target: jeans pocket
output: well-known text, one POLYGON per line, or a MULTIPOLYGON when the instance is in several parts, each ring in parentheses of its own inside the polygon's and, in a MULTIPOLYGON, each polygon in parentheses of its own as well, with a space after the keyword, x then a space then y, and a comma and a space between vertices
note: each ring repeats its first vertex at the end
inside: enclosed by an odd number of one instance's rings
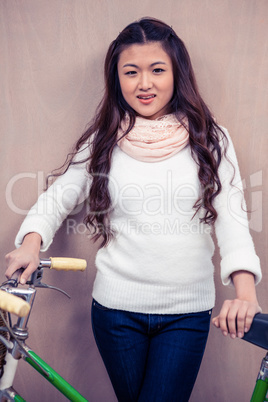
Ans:
POLYGON ((99 303, 94 299, 93 299, 92 303, 92 307, 96 307, 98 310, 107 311, 111 311, 113 310, 109 308, 104 306, 99 303))

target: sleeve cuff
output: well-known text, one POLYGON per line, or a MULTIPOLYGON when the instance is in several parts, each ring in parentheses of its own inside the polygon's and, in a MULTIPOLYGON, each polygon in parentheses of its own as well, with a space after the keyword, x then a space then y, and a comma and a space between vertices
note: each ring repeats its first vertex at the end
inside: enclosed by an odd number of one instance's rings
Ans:
POLYGON ((227 255, 227 256, 222 259, 221 264, 221 280, 224 285, 228 285, 232 284, 231 274, 237 271, 243 270, 252 273, 255 277, 255 284, 257 285, 261 280, 262 276, 259 257, 255 253, 249 252, 246 250, 240 250, 227 255))
POLYGON ((20 247, 23 241, 24 237, 28 234, 32 232, 36 232, 37 233, 41 236, 42 240, 40 251, 44 252, 48 249, 51 244, 53 240, 53 233, 49 225, 43 221, 38 222, 38 220, 36 217, 32 220, 28 220, 23 222, 19 231, 15 239, 15 246, 16 248, 20 247))

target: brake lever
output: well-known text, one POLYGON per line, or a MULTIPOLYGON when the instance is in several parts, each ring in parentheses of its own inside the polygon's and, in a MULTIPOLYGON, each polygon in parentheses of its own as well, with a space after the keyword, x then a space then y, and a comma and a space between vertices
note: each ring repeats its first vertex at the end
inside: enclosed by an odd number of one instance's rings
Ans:
POLYGON ((43 267, 40 265, 37 269, 31 276, 30 280, 25 283, 36 288, 45 288, 52 289, 58 291, 66 296, 70 299, 71 298, 70 295, 61 289, 53 286, 51 285, 46 284, 42 282, 43 274, 43 267))
POLYGON ((30 278, 26 283, 27 285, 31 285, 35 287, 39 287, 40 284, 42 284, 41 279, 42 281, 43 275, 43 268, 39 266, 32 274, 30 278))
MULTIPOLYGON (((46 288, 58 291, 66 296, 70 299, 71 298, 69 294, 63 290, 54 286, 46 284, 42 282, 43 274, 43 267, 41 263, 38 268, 32 273, 31 277, 26 283, 26 284, 35 288, 46 288)), ((7 285, 11 286, 12 287, 17 288, 20 282, 20 277, 24 269, 20 268, 11 276, 13 277, 9 279, 2 284, 2 286, 7 285)))

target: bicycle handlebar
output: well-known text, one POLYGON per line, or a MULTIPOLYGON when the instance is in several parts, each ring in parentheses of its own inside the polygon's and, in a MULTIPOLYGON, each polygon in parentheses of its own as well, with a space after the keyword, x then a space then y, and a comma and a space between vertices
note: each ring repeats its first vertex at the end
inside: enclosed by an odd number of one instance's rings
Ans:
MULTIPOLYGON (((27 295, 29 291, 31 286, 36 287, 43 287, 52 288, 54 287, 41 283, 42 275, 42 268, 48 268, 57 270, 70 271, 84 271, 87 265, 86 260, 75 258, 66 258, 56 257, 58 258, 41 259, 38 267, 36 271, 31 275, 31 280, 26 283, 30 286, 27 292, 25 289, 25 293, 21 288, 17 292, 20 293, 16 295, 8 290, 11 289, 17 288, 19 281, 19 275, 21 270, 15 271, 18 273, 16 279, 12 279, 5 282, 0 290, 0 309, 4 310, 10 313, 15 314, 20 317, 25 317, 29 314, 31 307, 28 301, 27 295)), ((53 289, 59 290, 64 293, 64 292, 59 289, 55 288, 53 289)))
POLYGON ((86 269, 87 265, 86 260, 75 258, 65 258, 58 257, 54 258, 50 258, 51 263, 50 268, 50 269, 68 271, 83 271, 86 269))
POLYGON ((24 317, 28 315, 30 310, 30 304, 21 298, 2 290, 0 290, 0 309, 7 311, 16 315, 20 317, 24 317))

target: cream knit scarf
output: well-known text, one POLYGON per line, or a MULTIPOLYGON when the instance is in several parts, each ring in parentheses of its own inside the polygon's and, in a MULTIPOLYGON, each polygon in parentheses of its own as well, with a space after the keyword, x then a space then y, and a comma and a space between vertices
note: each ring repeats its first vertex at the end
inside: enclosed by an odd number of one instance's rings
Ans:
POLYGON ((129 116, 127 115, 121 123, 121 128, 119 129, 117 138, 119 139, 118 144, 121 149, 130 156, 138 160, 146 162, 157 162, 168 158, 177 153, 187 145, 189 141, 189 134, 185 127, 181 124, 173 114, 168 114, 154 120, 152 120, 137 116, 135 124, 132 130, 127 135, 120 139, 129 126, 129 116))

